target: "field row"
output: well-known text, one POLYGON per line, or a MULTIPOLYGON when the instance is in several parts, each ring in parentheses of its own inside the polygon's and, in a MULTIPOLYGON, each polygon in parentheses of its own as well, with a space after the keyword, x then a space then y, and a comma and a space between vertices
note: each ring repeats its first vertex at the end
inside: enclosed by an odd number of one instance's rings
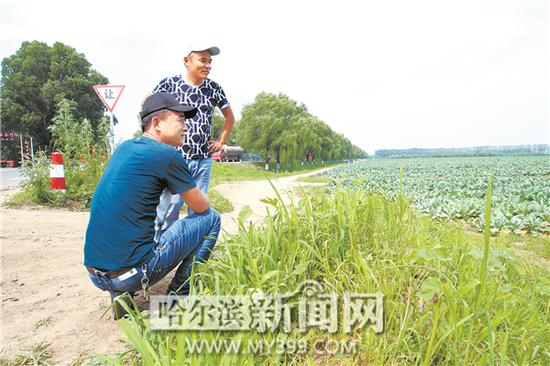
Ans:
POLYGON ((484 220, 483 206, 489 177, 493 178, 493 209, 491 217, 491 228, 493 232, 504 230, 516 233, 526 232, 536 235, 540 233, 550 234, 550 158, 543 156, 524 157, 449 158, 415 159, 372 159, 337 168, 324 174, 333 178, 332 185, 360 186, 370 191, 380 191, 392 198, 396 197, 401 188, 400 175, 403 170, 402 188, 404 195, 410 199, 413 207, 435 219, 465 220, 469 225, 482 229, 484 220))

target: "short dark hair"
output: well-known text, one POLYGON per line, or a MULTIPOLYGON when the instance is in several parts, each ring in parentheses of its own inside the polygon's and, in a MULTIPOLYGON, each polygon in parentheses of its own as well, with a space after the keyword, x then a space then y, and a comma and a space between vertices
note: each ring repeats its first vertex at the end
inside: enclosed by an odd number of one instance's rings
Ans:
POLYGON ((144 117, 141 121, 141 128, 142 132, 145 132, 149 127, 153 118, 153 117, 157 116, 161 119, 165 113, 169 111, 168 109, 162 109, 157 111, 156 111, 149 114, 144 117))

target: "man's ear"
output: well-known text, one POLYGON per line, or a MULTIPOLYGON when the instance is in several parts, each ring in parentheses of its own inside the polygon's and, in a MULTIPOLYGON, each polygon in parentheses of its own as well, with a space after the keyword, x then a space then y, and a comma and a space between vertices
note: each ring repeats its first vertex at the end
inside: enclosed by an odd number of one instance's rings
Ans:
POLYGON ((160 116, 153 116, 153 118, 151 120, 151 125, 154 130, 158 133, 160 132, 159 124, 161 120, 159 117, 160 116))
POLYGON ((190 57, 186 56, 183 58, 184 64, 186 66, 188 66, 189 58, 190 57))

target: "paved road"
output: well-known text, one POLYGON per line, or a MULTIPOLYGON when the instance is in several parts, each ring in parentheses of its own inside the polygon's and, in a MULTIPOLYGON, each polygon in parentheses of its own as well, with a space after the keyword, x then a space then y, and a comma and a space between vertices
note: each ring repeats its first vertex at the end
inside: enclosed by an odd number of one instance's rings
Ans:
POLYGON ((15 187, 19 186, 22 182, 24 177, 22 176, 20 168, 0 168, 0 174, 1 178, 0 180, 1 184, 0 186, 0 190, 4 190, 15 187))

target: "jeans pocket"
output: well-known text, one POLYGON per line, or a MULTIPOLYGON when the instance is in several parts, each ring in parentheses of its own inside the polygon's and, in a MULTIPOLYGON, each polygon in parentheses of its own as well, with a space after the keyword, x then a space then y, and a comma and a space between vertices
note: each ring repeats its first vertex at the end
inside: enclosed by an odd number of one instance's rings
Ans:
POLYGON ((100 289, 101 290, 105 291, 109 291, 111 286, 110 281, 100 277, 96 277, 88 273, 88 276, 93 285, 100 289))
POLYGON ((135 267, 135 268, 123 275, 110 279, 112 289, 117 291, 126 292, 133 292, 138 291, 141 287, 141 280, 143 277, 143 273, 140 267, 135 267))

